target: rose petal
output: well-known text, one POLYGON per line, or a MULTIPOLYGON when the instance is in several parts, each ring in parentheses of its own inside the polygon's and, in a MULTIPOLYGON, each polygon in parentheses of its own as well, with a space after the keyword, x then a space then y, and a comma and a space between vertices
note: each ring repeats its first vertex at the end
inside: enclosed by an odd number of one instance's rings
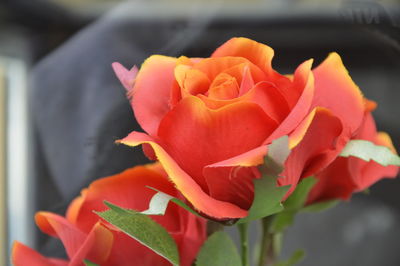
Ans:
POLYGON ((267 82, 259 82, 245 95, 242 97, 245 99, 258 104, 265 112, 268 115, 275 121, 280 123, 286 118, 290 111, 288 104, 284 97, 281 93, 279 89, 277 89, 274 85, 267 82))
POLYGON ((288 104, 283 96, 277 88, 273 84, 266 82, 259 82, 251 89, 245 94, 240 97, 229 100, 224 100, 212 99, 208 97, 201 95, 197 95, 206 105, 208 107, 212 109, 218 109, 231 104, 241 102, 252 102, 258 104, 270 118, 276 122, 279 122, 285 119, 289 112, 289 108, 288 104))
MULTIPOLYGON (((362 163, 366 164, 362 170, 362 178, 356 179, 354 180, 357 185, 357 190, 360 191, 364 190, 372 185, 384 177, 389 178, 394 178, 398 175, 399 171, 399 167, 392 165, 386 167, 379 164, 373 161, 367 162, 369 163, 364 162, 362 163)), ((389 137, 386 133, 380 132, 376 137, 375 142, 377 145, 381 145, 394 148, 393 147, 392 143, 387 143, 387 137, 389 137)))
POLYGON ((165 56, 155 55, 148 58, 143 64, 136 78, 132 99, 131 103, 137 120, 144 130, 151 135, 156 134, 159 122, 169 110, 169 105, 171 90, 174 80, 174 70, 176 63, 176 58, 169 57, 165 56))
POLYGON ((103 264, 107 259, 112 249, 113 245, 113 233, 107 228, 99 222, 95 224, 83 243, 82 244, 79 249, 71 259, 69 265, 72 266, 77 265, 82 265, 82 262, 86 259, 94 263, 99 264, 103 264))
MULTIPOLYGON (((355 157, 350 157, 348 162, 351 170, 353 181, 358 189, 355 190, 360 191, 364 190, 384 177, 396 177, 398 172, 399 167, 395 166, 383 166, 373 161, 367 162, 355 157)), ((359 133, 353 138, 358 139, 362 139, 371 141, 376 144, 385 146, 391 149, 395 154, 396 152, 390 138, 386 133, 381 132, 377 134, 375 122, 371 114, 367 113, 364 120, 363 124, 360 129, 359 133)))
POLYGON ((323 171, 317 175, 318 181, 309 193, 307 201, 307 205, 317 202, 335 199, 340 199, 347 200, 351 195, 356 188, 355 184, 352 180, 352 175, 349 168, 348 162, 348 158, 339 157, 332 163, 323 171))
POLYGON ((253 103, 245 102, 236 103, 217 110, 212 110, 206 107, 202 101, 195 97, 187 97, 180 102, 173 110, 166 115, 160 124, 158 135, 163 147, 182 169, 187 173, 202 187, 204 191, 207 191, 207 185, 203 176, 203 167, 210 164, 236 156, 259 146, 276 127, 276 122, 269 118, 259 106, 253 103), (201 147, 195 148, 199 143, 201 143, 201 147))
POLYGON ((249 61, 246 60, 244 63, 239 64, 235 65, 230 68, 227 69, 220 73, 225 73, 231 75, 229 76, 235 77, 238 82, 242 85, 245 85, 245 87, 241 88, 241 94, 245 94, 248 90, 252 88, 253 84, 263 81, 267 80, 267 76, 265 74, 260 68, 249 61))
POLYGON ((246 65, 243 70, 242 78, 240 86, 240 89, 239 96, 241 96, 248 92, 253 87, 255 83, 252 76, 250 69, 250 67, 246 65))
POLYGON ((239 57, 243 57, 247 59, 253 63, 261 68, 266 74, 270 74, 273 72, 271 64, 274 53, 273 49, 266 45, 257 42, 247 38, 240 37, 238 38, 233 38, 226 42, 218 48, 214 52, 211 57, 224 57, 228 56, 239 57))
POLYGON ((271 143, 275 139, 277 139, 283 136, 288 135, 292 132, 309 113, 311 105, 314 95, 314 81, 313 76, 311 70, 312 60, 308 60, 299 66, 297 72, 299 77, 303 82, 302 86, 298 86, 304 88, 297 102, 294 106, 289 114, 285 119, 279 126, 268 138, 264 143, 267 144, 271 143))
POLYGON ((179 235, 173 234, 172 235, 177 243, 178 245, 180 255, 180 259, 182 266, 188 266, 193 265, 194 260, 201 247, 207 238, 207 225, 206 227, 207 221, 206 219, 200 219, 193 215, 182 209, 180 210, 188 215, 182 215, 183 218, 185 218, 183 222, 186 226, 184 233, 179 235))
MULTIPOLYGON (((177 192, 174 188, 172 183, 168 181, 165 174, 161 170, 157 170, 158 164, 145 167, 139 166, 128 169, 116 175, 96 180, 89 187, 83 191, 82 196, 77 198, 70 206, 67 212, 67 216, 69 220, 76 224, 79 228, 85 232, 89 232, 94 224, 100 219, 93 211, 103 211, 107 209, 103 202, 105 200, 124 208, 133 209, 139 211, 143 211, 147 209, 151 199, 156 192, 146 186, 152 187, 173 196, 177 196, 177 192)), ((155 216, 151 217, 167 228, 171 232, 177 231, 180 226, 179 222, 166 216, 155 216)), ((176 205, 170 205, 167 210, 170 215, 178 217, 176 205)))
POLYGON ((119 142, 131 146, 137 146, 144 143, 150 144, 153 148, 158 159, 163 166, 171 181, 175 184, 177 188, 196 209, 210 216, 218 219, 233 218, 241 218, 247 215, 248 212, 230 203, 216 200, 206 194, 196 182, 184 171, 178 165, 165 150, 150 137, 145 134, 137 132, 133 132, 119 142))
POLYGON ((120 81, 127 91, 129 94, 133 88, 138 69, 136 66, 133 67, 129 70, 124 67, 124 66, 117 62, 112 63, 112 67, 116 75, 120 81))
POLYGON ((206 166, 209 167, 230 167, 237 166, 248 167, 260 165, 263 163, 263 159, 267 153, 268 149, 268 145, 263 145, 261 146, 249 151, 234 157, 206 166))
POLYGON ((93 262, 98 263, 104 262, 107 258, 111 250, 113 238, 112 233, 101 224, 96 224, 92 229, 88 235, 82 232, 67 220, 65 218, 55 214, 46 212, 38 212, 35 217, 36 222, 38 226, 43 232, 61 240, 66 250, 68 256, 71 260, 69 265, 82 265, 83 259, 87 258, 93 262))
POLYGON ((323 63, 313 70, 315 81, 315 94, 313 104, 313 106, 321 106, 329 109, 342 120, 343 125, 351 131, 349 132, 355 132, 360 127, 364 114, 364 100, 361 92, 357 86, 353 81, 346 70, 340 57, 337 53, 331 53, 323 63))
POLYGON ((220 73, 214 80, 210 87, 208 91, 208 97, 213 99, 226 100, 232 99, 238 97, 240 87, 236 79, 236 78, 233 77, 226 73, 220 73))
POLYGON ((309 116, 314 117, 300 143, 293 149, 285 163, 285 169, 282 175, 283 177, 277 180, 280 186, 292 185, 286 196, 290 195, 295 188, 300 178, 304 178, 315 174, 320 171, 332 162, 337 156, 345 144, 346 142, 346 137, 344 134, 343 127, 340 120, 327 109, 319 107, 314 110, 309 116))
POLYGON ((126 234, 124 232, 114 231, 114 239, 115 239, 111 253, 107 261, 101 265, 108 266, 121 265, 125 266, 136 265, 151 265, 170 266, 171 263, 150 249, 126 234))
POLYGON ((17 241, 13 245, 11 255, 11 261, 14 266, 27 266, 25 265, 34 266, 67 266, 68 262, 64 260, 52 258, 46 258, 36 251, 25 245, 17 241))
POLYGON ((213 198, 223 201, 230 202, 244 209, 249 209, 253 201, 254 193, 254 188, 253 179, 256 178, 255 171, 249 167, 204 167, 204 176, 209 186, 210 194, 213 198))
MULTIPOLYGON (((282 176, 279 180, 279 186, 292 185, 286 196, 290 195, 295 188, 300 178, 309 176, 321 170, 334 160, 341 149, 345 145, 346 139, 340 120, 336 117, 328 110, 324 108, 315 108, 304 120, 298 128, 293 133, 294 141, 291 141, 292 135, 289 136, 289 144, 295 142, 296 146, 292 151, 285 164, 285 170, 282 176)), ((264 145, 250 151, 224 161, 207 166, 207 168, 215 168, 239 166, 244 167, 256 166, 262 164, 264 156, 267 154, 267 145, 264 145)))
POLYGON ((41 230, 45 233, 49 235, 60 239, 62 242, 65 248, 69 258, 72 258, 77 252, 86 238, 86 234, 81 231, 67 220, 65 218, 55 214, 47 212, 38 212, 35 216, 36 223, 41 230))
POLYGON ((222 72, 223 72, 235 66, 245 63, 250 63, 247 59, 240 57, 221 57, 217 58, 207 58, 202 60, 193 66, 193 69, 195 69, 202 72, 208 77, 210 81, 214 80, 214 78, 222 72))
POLYGON ((209 88, 210 84, 210 80, 204 73, 199 70, 193 68, 186 65, 178 65, 175 69, 174 73, 176 81, 177 81, 181 89, 181 93, 184 97, 190 95, 196 95, 202 93, 206 93, 209 88))

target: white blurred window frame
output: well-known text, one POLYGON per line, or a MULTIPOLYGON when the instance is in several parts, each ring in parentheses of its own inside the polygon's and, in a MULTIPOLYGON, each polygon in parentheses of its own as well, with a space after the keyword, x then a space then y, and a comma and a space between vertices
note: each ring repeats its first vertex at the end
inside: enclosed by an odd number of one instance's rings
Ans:
POLYGON ((10 261, 10 253, 13 242, 17 240, 28 246, 35 247, 35 236, 34 218, 35 202, 34 198, 35 184, 31 169, 32 169, 30 157, 30 137, 29 114, 27 80, 27 65, 25 61, 17 58, 7 57, 0 56, 0 66, 3 76, 0 87, 1 110, 0 127, 1 133, 0 137, 3 142, 3 147, 0 145, 2 156, 2 161, 0 167, 1 174, 3 177, 0 184, 1 194, 1 208, 5 216, 1 217, 0 225, 5 233, 0 235, 1 250, 0 259, 0 265, 7 265, 10 261))

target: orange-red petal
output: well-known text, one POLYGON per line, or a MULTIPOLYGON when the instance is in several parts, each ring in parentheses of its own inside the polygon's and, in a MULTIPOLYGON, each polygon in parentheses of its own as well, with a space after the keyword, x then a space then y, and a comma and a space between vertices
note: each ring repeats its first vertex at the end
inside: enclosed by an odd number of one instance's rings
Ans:
POLYGON ((307 205, 317 202, 335 199, 340 199, 347 200, 355 190, 356 186, 352 180, 352 174, 349 168, 349 163, 348 158, 339 157, 319 174, 315 177, 319 180, 309 193, 307 201, 307 205))
POLYGON ((205 167, 203 172, 206 180, 209 186, 210 194, 213 198, 232 203, 244 209, 250 209, 254 196, 254 188, 253 179, 259 177, 254 169, 250 167, 242 167, 205 167))
POLYGON ((177 188, 196 209, 210 216, 218 219, 233 218, 241 218, 247 216, 247 211, 242 209, 235 205, 230 203, 216 200, 206 194, 198 184, 183 170, 180 167, 168 153, 148 135, 137 132, 133 132, 119 142, 131 146, 137 146, 144 143, 150 144, 153 148, 158 159, 163 166, 171 181, 175 184, 177 188))
POLYGON ((338 118, 331 113, 328 109, 322 108, 318 108, 310 114, 313 118, 307 129, 305 134, 298 145, 293 149, 285 163, 285 169, 282 178, 278 179, 278 183, 281 185, 292 185, 286 196, 288 196, 295 188, 300 179, 301 178, 310 176, 320 171, 333 161, 341 150, 345 143, 342 124, 338 118))
POLYGON ((277 139, 283 136, 288 135, 301 123, 305 117, 309 114, 314 95, 314 78, 312 72, 310 71, 312 63, 312 60, 308 60, 299 66, 297 73, 298 73, 297 78, 300 81, 296 81, 297 86, 302 87, 302 92, 296 103, 288 115, 274 132, 268 138, 265 142, 266 144, 270 143, 275 139, 277 139))
MULTIPOLYGON (((357 187, 357 191, 360 191, 366 189, 379 180, 385 177, 396 177, 399 167, 397 166, 383 166, 373 161, 367 162, 355 157, 348 158, 351 169, 353 181, 357 187)), ((364 120, 363 124, 358 134, 353 138, 368 140, 378 145, 382 145, 387 147, 392 150, 392 152, 396 153, 390 138, 386 133, 382 132, 378 133, 376 130, 375 122, 371 114, 367 113, 364 120)))
POLYGON ((183 97, 190 95, 196 95, 200 93, 206 93, 210 85, 210 81, 206 74, 205 74, 199 70, 193 68, 186 65, 178 65, 175 69, 174 74, 177 82, 181 89, 181 93, 183 97))
POLYGON ((104 263, 108 258, 112 249, 113 245, 113 233, 107 228, 99 222, 95 224, 83 243, 74 255, 70 260, 69 266, 75 266, 82 265, 84 260, 87 259, 92 262, 100 265, 104 263))
POLYGON ((67 220, 59 215, 47 212, 38 212, 35 216, 35 220, 37 225, 43 232, 51 236, 58 238, 62 241, 67 253, 69 258, 72 258, 77 252, 86 238, 86 234, 81 231, 67 220))
MULTIPOLYGON (((395 177, 398 172, 398 167, 394 166, 389 166, 385 167, 373 161, 367 162, 355 157, 344 158, 339 156, 336 160, 320 173, 316 176, 319 180, 309 195, 308 204, 324 200, 337 199, 349 199, 354 192, 364 190, 383 177, 395 177)), ((357 139, 362 139, 371 141, 379 145, 383 145, 393 149, 390 139, 386 134, 377 134, 375 124, 371 114, 367 113, 365 116, 364 121, 358 133, 354 138, 357 139)))
POLYGON ((237 98, 232 99, 228 100, 222 100, 212 99, 208 97, 201 95, 197 95, 206 105, 208 107, 212 109, 218 109, 233 103, 242 102, 252 102, 258 104, 270 118, 277 122, 282 122, 288 114, 290 110, 287 102, 281 93, 272 83, 266 82, 259 82, 243 95, 237 98))
MULTIPOLYGON (((85 232, 89 232, 94 224, 100 219, 93 211, 103 211, 107 209, 103 202, 106 200, 121 207, 132 209, 139 211, 143 211, 147 209, 151 199, 156 192, 148 187, 152 187, 171 195, 176 196, 176 192, 172 183, 168 181, 164 172, 156 168, 158 164, 146 166, 139 166, 128 169, 121 173, 94 181, 88 188, 83 191, 82 196, 78 198, 70 206, 68 210, 67 217, 79 228, 85 232)), ((174 221, 163 216, 152 217, 171 232, 179 229, 179 221, 174 221)), ((172 216, 177 215, 177 209, 174 205, 168 206, 168 211, 172 216)))
POLYGON ((239 57, 243 57, 247 59, 253 63, 261 68, 266 74, 270 74, 273 72, 271 64, 274 53, 273 49, 268 46, 247 38, 240 37, 238 38, 233 38, 229 40, 215 50, 211 57, 224 57, 228 56, 239 57))
POLYGON ((129 70, 124 67, 124 66, 117 62, 114 62, 112 65, 114 71, 116 75, 129 94, 130 94, 133 88, 138 69, 136 66, 133 67, 129 70))
POLYGON ((206 107, 202 101, 195 97, 187 97, 180 102, 175 108, 166 115, 160 124, 158 136, 163 147, 181 168, 187 173, 206 191, 208 186, 203 177, 203 168, 208 165, 233 157, 260 146, 263 142, 277 126, 276 122, 269 118, 261 108, 256 104, 248 102, 241 102, 225 106, 217 110, 212 110, 206 107), (200 143, 201 147, 195 148, 200 143))
POLYGON ((11 259, 12 265, 17 266, 28 266, 26 265, 33 266, 67 266, 68 262, 64 260, 52 258, 46 258, 36 251, 25 245, 17 241, 13 245, 11 255, 11 259))
POLYGON ((169 105, 171 90, 174 80, 174 70, 177 58, 167 57, 168 56, 153 55, 144 62, 136 77, 135 84, 133 91, 132 102, 132 106, 137 120, 143 129, 150 134, 154 134, 157 132, 158 124, 163 117, 169 110, 169 105))
POLYGON ((360 126, 363 119, 365 106, 363 97, 361 92, 349 75, 340 57, 337 53, 331 53, 318 67, 313 70, 315 78, 315 93, 313 106, 321 106, 330 109, 334 114, 340 118, 346 128, 349 128, 350 132, 355 132, 360 126))

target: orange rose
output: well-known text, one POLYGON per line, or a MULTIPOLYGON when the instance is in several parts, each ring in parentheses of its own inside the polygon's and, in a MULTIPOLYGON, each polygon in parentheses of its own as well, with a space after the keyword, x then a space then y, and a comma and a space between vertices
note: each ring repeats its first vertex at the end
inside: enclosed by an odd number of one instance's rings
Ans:
POLYGON ((357 133, 363 121, 366 100, 348 74, 338 54, 333 53, 320 65, 312 71, 312 60, 305 61, 298 67, 293 75, 281 75, 274 70, 271 64, 274 53, 270 47, 245 38, 233 38, 222 45, 208 58, 171 57, 155 55, 146 59, 137 75, 134 68, 130 72, 117 63, 113 65, 117 75, 127 89, 136 118, 146 133, 134 132, 119 142, 132 146, 143 144, 144 151, 151 159, 158 159, 177 188, 196 209, 207 216, 217 219, 241 218, 246 216, 254 198, 253 179, 260 177, 256 167, 260 165, 267 152, 267 145, 277 138, 288 135, 292 151, 285 165, 285 171, 278 185, 292 185, 286 197, 294 190, 300 179, 318 173, 333 161, 351 137, 357 133))
MULTIPOLYGON (((106 200, 125 208, 142 211, 147 209, 150 201, 155 192, 144 186, 150 186, 161 190, 171 195, 179 197, 178 193, 167 179, 158 164, 150 166, 140 166, 129 169, 117 175, 101 179, 94 182, 88 188, 82 191, 82 195, 74 200, 69 207, 65 218, 56 214, 45 212, 38 212, 35 217, 38 227, 44 232, 61 240, 66 250, 69 261, 52 258, 47 258, 17 241, 14 245, 12 255, 12 261, 15 266, 35 265, 39 266, 62 265, 83 265, 83 260, 87 259, 96 264, 103 265, 170 265, 169 262, 135 240, 98 217, 93 211, 103 211, 108 208, 102 202, 106 200)), ((164 226, 175 240, 179 249, 182 265, 191 265, 194 260, 199 249, 206 237, 205 230, 205 220, 198 218, 175 204, 169 204, 165 216, 151 216, 155 221, 164 226)))

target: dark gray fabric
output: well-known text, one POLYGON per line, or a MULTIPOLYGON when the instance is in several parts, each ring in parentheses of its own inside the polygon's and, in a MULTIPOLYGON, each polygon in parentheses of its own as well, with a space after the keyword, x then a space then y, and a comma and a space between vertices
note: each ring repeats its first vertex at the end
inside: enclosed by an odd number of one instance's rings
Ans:
MULTIPOLYGON (((77 194, 80 188, 94 179, 115 173, 127 167, 142 163, 146 161, 140 150, 134 151, 127 147, 115 145, 114 141, 126 135, 133 130, 141 130, 135 120, 124 90, 115 76, 111 68, 111 62, 118 61, 128 66, 140 65, 147 56, 154 53, 160 53, 161 48, 172 36, 166 27, 147 25, 145 29, 140 25, 135 25, 122 20, 104 20, 89 27, 81 32, 41 62, 34 70, 32 74, 32 109, 39 145, 43 152, 43 159, 46 163, 50 176, 63 199, 69 199, 77 194), (148 40, 154 34, 158 35, 157 41, 140 43, 140 40, 148 40), (154 28, 153 33, 147 30, 154 28)), ((168 54, 172 52, 162 51, 168 54)))

